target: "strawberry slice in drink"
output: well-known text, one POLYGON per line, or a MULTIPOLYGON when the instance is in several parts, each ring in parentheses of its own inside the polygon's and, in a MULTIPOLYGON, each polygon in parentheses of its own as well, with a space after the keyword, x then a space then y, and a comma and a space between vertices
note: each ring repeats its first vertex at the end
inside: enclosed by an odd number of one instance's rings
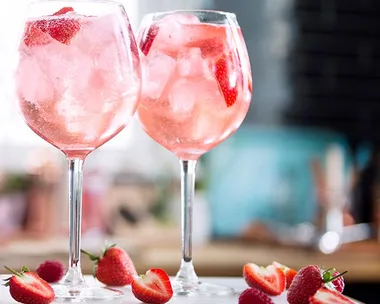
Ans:
POLYGON ((143 37, 140 37, 139 42, 140 40, 140 44, 139 46, 142 53, 146 56, 147 56, 152 46, 153 42, 156 37, 158 33, 159 28, 155 25, 152 25, 146 32, 146 34, 143 34, 143 37))
POLYGON ((48 34, 52 38, 64 44, 69 44, 72 39, 77 33, 80 29, 80 25, 79 21, 71 17, 64 16, 68 13, 72 13, 75 11, 70 7, 65 7, 53 14, 54 17, 49 16, 44 19, 28 22, 25 32, 24 37, 24 42, 28 47, 42 45, 52 42, 42 33, 48 34))
POLYGON ((230 107, 234 105, 237 99, 238 95, 238 82, 236 77, 230 77, 232 73, 238 72, 234 66, 234 63, 232 54, 224 55, 218 59, 214 67, 214 74, 217 81, 219 85, 220 89, 223 94, 227 107, 230 107))

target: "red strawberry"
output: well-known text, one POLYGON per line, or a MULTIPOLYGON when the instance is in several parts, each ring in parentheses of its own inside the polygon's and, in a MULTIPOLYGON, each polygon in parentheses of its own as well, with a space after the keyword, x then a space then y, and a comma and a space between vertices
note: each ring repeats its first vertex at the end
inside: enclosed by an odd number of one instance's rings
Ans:
POLYGON ((165 271, 161 269, 149 269, 146 274, 136 278, 132 283, 132 291, 135 297, 139 300, 145 303, 154 304, 162 304, 167 302, 173 297, 173 292, 169 277, 165 271))
POLYGON ((274 260, 273 264, 275 267, 281 269, 284 273, 286 277, 286 288, 287 290, 290 286, 293 280, 297 273, 297 271, 293 269, 279 263, 275 261, 274 260))
POLYGON ((146 31, 142 34, 144 35, 140 38, 140 48, 142 52, 145 56, 147 56, 154 41, 154 40, 158 33, 159 28, 155 25, 153 25, 148 29, 147 33, 146 31), (145 33, 145 32, 146 32, 146 36, 145 33))
POLYGON ((86 254, 93 261, 95 261, 95 271, 94 275, 99 281, 108 286, 121 286, 130 285, 134 279, 137 275, 137 273, 134 265, 128 254, 121 248, 115 246, 117 245, 113 245, 105 249, 105 250, 101 256, 95 256, 83 250, 82 249, 82 253, 86 254))
POLYGON ((36 274, 29 271, 26 267, 22 267, 21 272, 17 272, 7 267, 4 267, 14 275, 8 279, 5 286, 9 286, 10 293, 13 299, 18 302, 26 304, 46 304, 50 303, 54 300, 55 296, 54 292, 52 288, 47 282, 42 279, 36 274))
MULTIPOLYGON (((310 265, 303 268, 298 272, 288 290, 287 299, 290 304, 309 304, 309 300, 320 288, 325 287, 334 288, 331 282, 332 282, 338 278, 338 276, 334 276, 333 274, 335 270, 333 269, 329 269, 325 271, 319 267, 315 265, 310 265)), ((338 275, 340 276, 344 274, 344 273, 338 275)))
POLYGON ((36 273, 44 280, 49 283, 55 283, 61 280, 63 277, 65 273, 65 268, 63 264, 59 261, 55 260, 48 260, 41 264, 40 264, 36 270, 36 273))
POLYGON ((281 294, 285 290, 286 278, 284 272, 272 265, 265 267, 259 267, 257 264, 249 263, 244 266, 243 271, 243 275, 247 284, 251 287, 257 288, 270 295, 276 296, 281 294))
POLYGON ((309 303, 312 304, 354 304, 354 302, 349 299, 341 294, 335 291, 330 290, 326 288, 321 288, 310 298, 309 303))
POLYGON ((67 18, 63 16, 69 12, 74 12, 73 8, 69 7, 65 7, 52 15, 57 17, 56 18, 48 19, 43 19, 31 22, 27 26, 24 36, 24 42, 27 46, 31 46, 42 45, 50 42, 46 37, 46 35, 42 36, 41 32, 48 34, 54 39, 64 44, 69 44, 72 39, 77 33, 80 29, 80 25, 79 21, 72 18, 67 18))
POLYGON ((52 41, 52 38, 44 33, 37 25, 36 22, 32 22, 27 24, 26 29, 24 35, 24 42, 26 46, 30 47, 48 44, 52 41))
POLYGON ((54 16, 59 15, 65 14, 69 12, 74 12, 74 9, 71 7, 64 7, 60 9, 60 10, 53 14, 54 16))
POLYGON ((257 304, 274 304, 272 300, 266 294, 259 290, 255 288, 248 288, 240 295, 238 303, 241 304, 250 304, 254 303, 257 304))
POLYGON ((333 279, 332 283, 337 291, 340 293, 342 293, 344 289, 345 285, 344 279, 343 276, 339 276, 340 275, 340 273, 339 272, 335 270, 333 273, 334 278, 335 277, 338 276, 334 281, 333 279))
POLYGON ((215 65, 214 72, 216 79, 223 94, 227 107, 231 107, 236 101, 238 95, 237 80, 233 80, 230 74, 234 72, 232 64, 233 64, 232 60, 232 56, 223 55, 221 58, 219 58, 215 65))

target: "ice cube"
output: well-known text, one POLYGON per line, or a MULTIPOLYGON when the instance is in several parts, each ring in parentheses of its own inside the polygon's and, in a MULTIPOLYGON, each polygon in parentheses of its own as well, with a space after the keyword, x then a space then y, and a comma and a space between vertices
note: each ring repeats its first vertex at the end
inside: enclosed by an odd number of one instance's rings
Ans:
POLYGON ((180 78, 171 86, 168 92, 168 99, 170 104, 170 108, 173 113, 175 119, 176 118, 182 119, 183 116, 191 116, 195 103, 199 100, 198 98, 199 86, 201 86, 201 82, 188 80, 184 78, 180 78))
POLYGON ((176 56, 178 52, 180 47, 185 44, 188 38, 184 27, 187 25, 198 24, 200 23, 200 20, 195 16, 191 14, 172 14, 174 15, 169 15, 160 20, 157 24, 158 28, 158 32, 153 43, 153 49, 159 48, 163 52, 174 57, 176 56))
POLYGON ((198 48, 190 48, 192 49, 187 49, 185 53, 180 55, 180 57, 178 60, 178 73, 181 77, 196 78, 201 78, 206 76, 209 71, 207 62, 202 58, 202 51, 198 48))
POLYGON ((176 67, 176 60, 171 57, 156 51, 151 51, 147 58, 142 58, 142 69, 143 73, 142 90, 142 94, 147 97, 154 99, 160 98, 164 89, 171 77, 176 67))
POLYGON ((18 94, 27 101, 28 101, 34 104, 37 104, 45 102, 50 102, 54 100, 54 88, 50 80, 42 70, 38 62, 35 57, 27 55, 21 58, 16 72, 16 79, 18 94))
POLYGON ((96 17, 88 17, 80 19, 81 23, 81 28, 80 30, 73 39, 70 44, 72 46, 76 46, 84 52, 101 52, 104 45, 110 42, 115 41, 117 32, 119 27, 115 15, 109 14, 105 15, 96 17))

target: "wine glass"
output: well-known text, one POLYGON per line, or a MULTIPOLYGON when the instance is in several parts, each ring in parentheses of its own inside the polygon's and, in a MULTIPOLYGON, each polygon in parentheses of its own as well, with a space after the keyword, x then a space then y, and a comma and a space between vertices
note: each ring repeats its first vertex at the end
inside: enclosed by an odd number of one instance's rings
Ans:
POLYGON ((64 278, 55 288, 56 298, 67 302, 91 299, 103 300, 121 297, 123 292, 99 287, 88 287, 82 274, 80 262, 83 165, 87 155, 117 135, 128 123, 136 111, 141 89, 141 74, 138 48, 126 13, 122 5, 109 1, 73 1, 47 0, 34 2, 28 6, 24 30, 18 49, 19 58, 15 76, 18 104, 22 115, 27 125, 38 135, 64 153, 69 163, 69 268, 64 278))
POLYGON ((252 78, 248 54, 242 33, 234 14, 225 12, 196 10, 198 11, 177 11, 149 14, 144 17, 141 23, 138 38, 141 55, 143 77, 141 97, 138 109, 138 116, 141 126, 149 136, 176 155, 180 159, 181 173, 182 230, 182 259, 181 266, 173 282, 173 287, 176 295, 198 296, 203 295, 229 295, 234 292, 231 288, 213 285, 199 282, 192 263, 192 222, 196 164, 199 157, 220 143, 237 130, 244 119, 250 104, 252 92, 252 78))

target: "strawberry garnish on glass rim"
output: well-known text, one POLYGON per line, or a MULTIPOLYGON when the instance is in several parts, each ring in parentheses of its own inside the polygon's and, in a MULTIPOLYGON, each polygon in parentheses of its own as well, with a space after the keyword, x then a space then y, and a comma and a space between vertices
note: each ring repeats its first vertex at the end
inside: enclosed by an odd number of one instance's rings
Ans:
POLYGON ((147 271, 145 275, 142 275, 136 278, 132 283, 132 292, 137 299, 145 303, 158 304, 163 304, 167 302, 171 299, 173 295, 173 291, 169 276, 167 274, 164 270, 156 268, 152 268, 147 271))
POLYGON ((71 14, 75 13, 73 7, 64 7, 52 15, 47 17, 48 18, 28 22, 27 25, 24 36, 24 44, 30 47, 47 44, 51 42, 47 35, 43 34, 48 34, 52 38, 64 44, 69 44, 74 36, 75 36, 80 29, 80 25, 79 21, 73 18, 68 18, 64 16, 67 14, 71 14))
POLYGON ((36 273, 30 272, 28 268, 24 266, 22 267, 21 272, 17 272, 14 270, 6 266, 3 267, 14 275, 9 278, 4 280, 6 282, 4 285, 9 287, 10 293, 13 299, 20 303, 37 304, 49 304, 54 300, 55 296, 54 291, 50 285, 45 281, 39 277, 36 273))
POLYGON ((243 271, 243 275, 247 284, 252 287, 256 288, 268 294, 268 295, 277 296, 281 294, 285 290, 286 280, 286 276, 282 270, 272 265, 265 267, 261 267, 253 263, 249 263, 244 266, 243 271))

